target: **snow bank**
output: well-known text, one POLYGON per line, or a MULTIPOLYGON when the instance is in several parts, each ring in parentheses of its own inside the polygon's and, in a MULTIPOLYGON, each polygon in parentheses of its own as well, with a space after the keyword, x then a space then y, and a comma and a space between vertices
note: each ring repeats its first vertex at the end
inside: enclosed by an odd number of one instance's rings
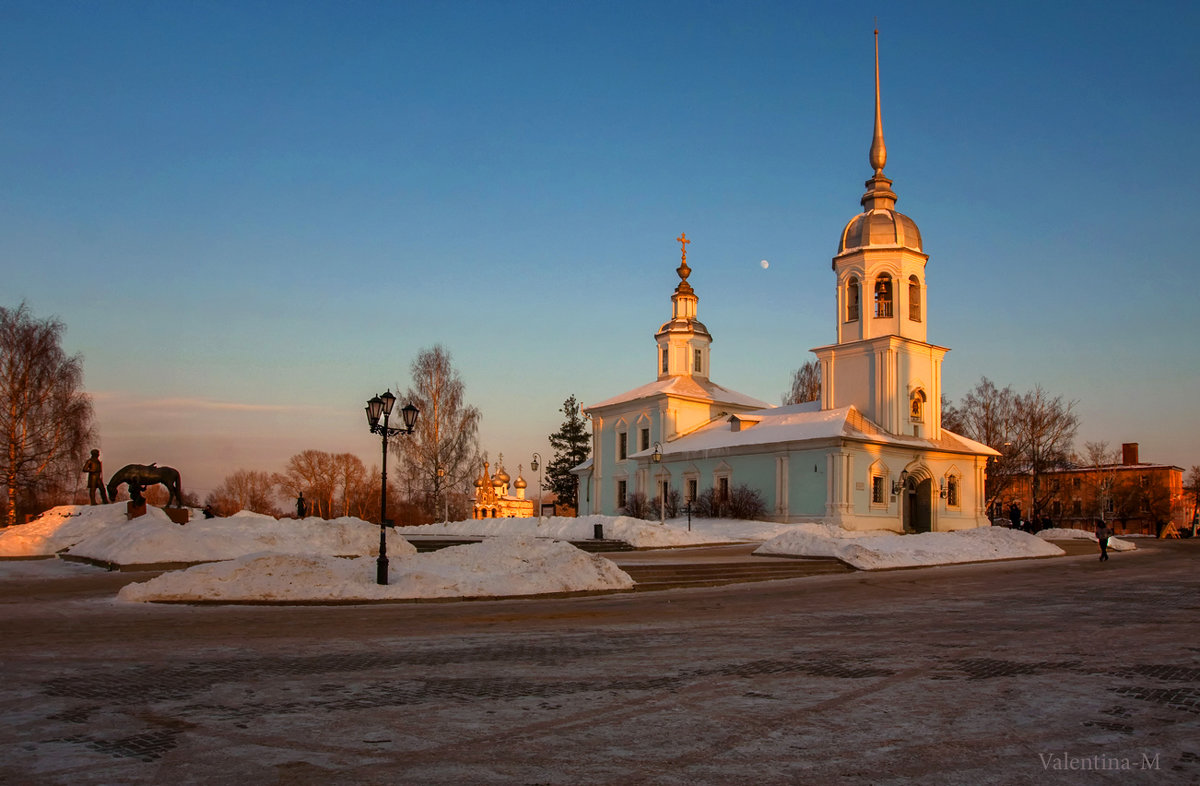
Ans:
POLYGON ((117 596, 126 601, 327 601, 506 596, 597 590, 630 589, 635 582, 612 562, 564 543, 526 536, 495 537, 479 544, 457 546, 425 554, 410 554, 389 559, 389 585, 376 585, 376 560, 369 558, 340 559, 332 556, 261 553, 163 574, 147 582, 127 585, 117 596))
MULTIPOLYGON (((1094 531, 1066 528, 1048 528, 1036 533, 1037 537, 1047 540, 1084 540, 1097 541, 1094 531)), ((1108 549, 1116 551, 1131 551, 1137 548, 1134 543, 1110 536, 1108 540, 1108 549)))
MULTIPOLYGON (((116 525, 127 523, 125 502, 104 505, 68 505, 55 507, 27 524, 4 528, 0 532, 0 557, 24 557, 51 556, 90 536, 116 525)), ((147 509, 157 511, 165 520, 165 515, 156 509, 147 509)))
POLYGON ((835 526, 822 524, 804 524, 778 536, 757 549, 754 553, 817 557, 835 557, 861 570, 873 570, 1006 559, 1062 555, 1064 550, 1030 534, 1001 527, 988 527, 950 532, 906 535, 848 531, 835 526))
POLYGON ((604 538, 624 541, 637 548, 648 548, 707 544, 719 539, 710 534, 697 531, 690 532, 675 525, 665 526, 656 522, 621 516, 588 515, 577 517, 544 517, 539 525, 538 518, 496 518, 432 524, 420 526, 397 527, 397 532, 407 535, 438 537, 488 537, 500 535, 524 535, 578 541, 594 539, 594 525, 602 525, 604 538))
MULTIPOLYGON (((345 517, 332 521, 314 518, 301 520, 285 519, 243 511, 225 519, 196 517, 183 526, 172 523, 161 509, 149 505, 146 515, 127 521, 125 502, 98 506, 59 506, 32 522, 0 531, 0 556, 50 556, 65 550, 68 554, 122 565, 225 560, 257 552, 268 551, 302 554, 351 555, 375 555, 378 547, 378 526, 356 518, 345 517)), ((400 538, 393 538, 388 549, 398 554, 414 553, 416 549, 400 538)))
MULTIPOLYGON (((146 515, 86 538, 70 548, 68 554, 124 565, 169 562, 195 562, 225 560, 265 551, 296 554, 351 555, 368 555, 378 553, 378 526, 358 519, 344 519, 334 522, 317 519, 281 519, 243 511, 228 518, 196 519, 183 526, 172 523, 159 510, 151 508, 146 515)), ((393 538, 388 550, 398 553, 413 553, 416 549, 399 538, 393 538)))

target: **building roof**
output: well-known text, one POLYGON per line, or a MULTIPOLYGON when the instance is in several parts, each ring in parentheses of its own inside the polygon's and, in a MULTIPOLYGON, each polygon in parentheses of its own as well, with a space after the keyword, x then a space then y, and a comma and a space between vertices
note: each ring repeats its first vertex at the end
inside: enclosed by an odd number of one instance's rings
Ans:
POLYGON ((725 404, 756 410, 771 407, 767 403, 741 393, 731 390, 705 379, 688 376, 675 376, 655 381, 593 405, 585 407, 583 411, 588 412, 638 400, 663 396, 682 398, 725 404))
MULTIPOLYGON (((754 411, 751 418, 735 415, 720 419, 692 433, 661 445, 663 456, 705 451, 844 438, 896 445, 917 449, 945 451, 978 455, 1000 455, 990 447, 945 430, 939 440, 891 434, 882 429, 862 415, 854 406, 823 411, 815 401, 754 411), (734 419, 738 421, 739 430, 732 429, 734 419)), ((630 458, 647 458, 653 451, 647 450, 632 454, 630 458)))

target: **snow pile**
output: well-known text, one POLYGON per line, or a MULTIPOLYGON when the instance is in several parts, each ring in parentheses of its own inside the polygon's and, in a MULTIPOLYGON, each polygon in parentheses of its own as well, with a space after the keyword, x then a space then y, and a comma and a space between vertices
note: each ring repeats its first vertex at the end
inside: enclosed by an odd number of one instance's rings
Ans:
POLYGON ((818 524, 803 524, 769 541, 754 552, 760 554, 837 558, 861 570, 872 570, 994 560, 1063 555, 1063 550, 1033 535, 1001 527, 985 527, 960 531, 903 535, 891 533, 848 531, 832 525, 818 524))
POLYGON ((632 588, 634 581, 609 560, 580 551, 567 543, 524 536, 494 537, 480 544, 462 545, 424 554, 409 554, 389 559, 389 585, 376 585, 376 560, 369 558, 340 559, 332 556, 264 553, 252 554, 229 561, 195 566, 185 571, 165 573, 149 581, 125 586, 117 597, 130 601, 339 601, 463 597, 489 597, 632 588))
MULTIPOLYGON (((122 565, 225 560, 256 552, 269 551, 303 554, 370 555, 377 553, 378 526, 355 518, 345 517, 330 521, 316 518, 278 520, 270 516, 243 511, 228 518, 193 518, 183 527, 170 521, 162 510, 149 505, 145 515, 127 521, 125 503, 96 506, 59 506, 32 522, 0 531, 0 557, 50 556, 64 550, 71 555, 122 565)), ((413 553, 415 549, 398 537, 392 549, 398 553, 413 553)))
MULTIPOLYGON (((1037 537, 1047 540, 1084 540, 1097 541, 1094 531, 1065 528, 1048 528, 1036 533, 1037 537)), ((1136 550, 1136 545, 1131 542, 1123 540, 1110 536, 1108 540, 1108 549, 1116 551, 1127 551, 1136 550)), ((1097 552, 1099 548, 1097 544, 1097 552)))
MULTIPOLYGON (((496 518, 432 524, 420 526, 397 527, 396 531, 406 535, 437 537, 486 537, 517 534, 573 541, 590 540, 594 538, 594 525, 602 525, 604 538, 624 541, 636 548, 656 548, 687 545, 700 545, 730 539, 699 531, 687 532, 685 519, 682 529, 678 519, 667 526, 651 521, 622 516, 585 515, 578 517, 544 517, 539 525, 538 518, 496 518)), ((758 524, 763 522, 743 522, 758 524)))
MULTIPOLYGON (((69 549, 69 554, 122 565, 226 560, 262 551, 298 554, 363 555, 378 553, 378 527, 358 519, 340 519, 333 522, 312 518, 302 520, 284 519, 242 511, 228 518, 196 519, 183 526, 171 523, 161 511, 149 507, 146 515, 81 540, 69 549)), ((397 537, 394 549, 399 553, 416 551, 413 547, 397 537)))
MULTIPOLYGON (((27 524, 0 529, 0 557, 24 557, 51 556, 90 536, 116 525, 127 523, 125 502, 103 505, 68 505, 55 507, 27 524)), ((156 508, 148 508, 148 516, 152 511, 166 520, 166 515, 156 508)))

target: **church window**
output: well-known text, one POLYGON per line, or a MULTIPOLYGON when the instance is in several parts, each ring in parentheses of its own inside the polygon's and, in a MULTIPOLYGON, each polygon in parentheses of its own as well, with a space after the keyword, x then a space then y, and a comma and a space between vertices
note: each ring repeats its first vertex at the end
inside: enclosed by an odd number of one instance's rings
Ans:
POLYGON ((729 477, 720 477, 718 480, 718 499, 721 504, 726 504, 729 500, 729 477))
POLYGON ((698 487, 698 480, 693 478, 687 479, 687 500, 690 502, 696 499, 698 487))
POLYGON ((946 492, 947 490, 947 505, 950 507, 959 507, 959 482, 956 476, 951 475, 947 479, 946 492))
POLYGON ((649 428, 642 428, 640 431, 640 445, 639 450, 644 451, 649 449, 650 445, 650 432, 649 428))
POLYGON ((616 490, 617 494, 616 505, 619 508, 625 508, 627 501, 627 480, 618 480, 616 484, 616 490))
POLYGON ((847 281, 846 288, 846 316, 845 320, 848 322, 855 322, 859 320, 860 308, 860 285, 857 277, 852 277, 847 281))
POLYGON ((619 432, 617 435, 617 446, 618 460, 626 460, 628 453, 628 436, 627 432, 619 432))
POLYGON ((694 373, 701 374, 703 373, 702 366, 702 353, 700 349, 694 349, 694 373))
POLYGON ((875 505, 882 505, 887 503, 886 497, 885 478, 879 475, 873 475, 871 479, 871 502, 875 505))
POLYGON ((918 279, 915 275, 909 277, 908 284, 909 306, 909 312, 908 316, 911 321, 919 322, 922 320, 921 309, 921 287, 918 279))
POLYGON ((661 369, 662 373, 668 373, 668 366, 669 356, 667 348, 663 348, 662 352, 661 365, 661 369))
POLYGON ((1072 516, 1078 517, 1082 515, 1082 504, 1081 500, 1077 499, 1072 502, 1072 516))
POLYGON ((892 280, 889 274, 882 274, 876 279, 875 290, 875 316, 881 318, 889 318, 893 316, 893 295, 892 280))

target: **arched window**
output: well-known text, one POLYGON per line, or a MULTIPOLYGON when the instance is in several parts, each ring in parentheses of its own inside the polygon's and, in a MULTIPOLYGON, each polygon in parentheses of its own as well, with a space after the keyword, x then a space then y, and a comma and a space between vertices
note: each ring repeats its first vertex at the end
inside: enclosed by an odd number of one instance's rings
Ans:
POLYGON ((882 318, 889 318, 893 316, 893 294, 892 281, 891 276, 885 273, 880 275, 876 280, 874 296, 875 296, 875 316, 882 318))
POLYGON ((921 307, 921 290, 920 283, 917 277, 914 275, 909 277, 908 282, 909 312, 908 316, 911 321, 919 322, 922 320, 921 307))
POLYGON ((919 389, 913 393, 910 403, 912 421, 919 422, 923 420, 923 413, 924 405, 926 401, 926 397, 923 391, 919 389))
POLYGON ((959 478, 955 475, 949 475, 946 480, 946 499, 948 507, 959 507, 959 478))
POLYGON ((852 277, 847 281, 846 288, 846 322, 854 322, 859 320, 860 308, 860 285, 857 277, 852 277))

